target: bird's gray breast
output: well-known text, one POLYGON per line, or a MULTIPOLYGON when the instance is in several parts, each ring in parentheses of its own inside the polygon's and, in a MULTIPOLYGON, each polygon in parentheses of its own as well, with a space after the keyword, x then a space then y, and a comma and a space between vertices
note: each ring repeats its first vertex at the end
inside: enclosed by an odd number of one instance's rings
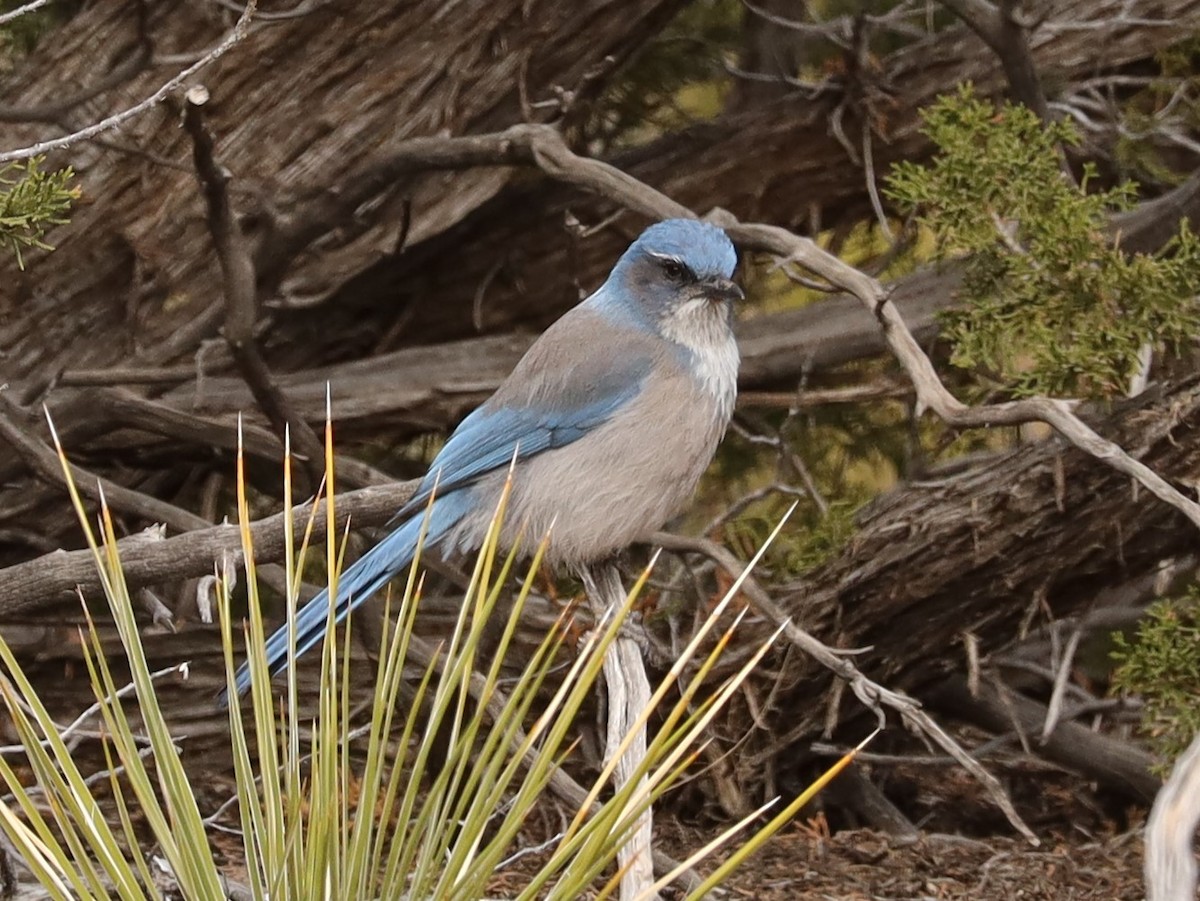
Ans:
POLYGON ((605 558, 660 527, 686 504, 713 455, 726 423, 719 419, 718 399, 680 367, 668 374, 658 370, 647 378, 639 395, 609 421, 568 446, 541 454, 524 462, 516 476, 510 506, 510 529, 524 525, 526 538, 534 542, 549 531, 551 561, 565 565, 605 558))

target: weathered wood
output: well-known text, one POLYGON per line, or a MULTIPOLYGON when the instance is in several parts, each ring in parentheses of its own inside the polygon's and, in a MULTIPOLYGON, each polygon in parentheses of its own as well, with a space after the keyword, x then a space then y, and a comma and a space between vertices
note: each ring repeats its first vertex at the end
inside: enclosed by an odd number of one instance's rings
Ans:
MULTIPOLYGON (((533 333, 520 332, 403 349, 347 363, 291 372, 280 377, 280 383, 301 414, 311 421, 324 421, 327 383, 332 388, 334 421, 347 429, 342 435, 373 434, 393 430, 424 430, 449 426, 493 392, 533 341, 533 333)), ((842 296, 799 309, 751 317, 737 326, 742 360, 739 382, 741 389, 793 388, 803 373, 817 372, 882 352, 886 348, 876 323, 856 299, 842 296)), ((893 298, 919 341, 929 340, 936 334, 936 312, 953 304, 959 279, 956 272, 927 270, 898 284, 893 298)), ((254 408, 250 392, 239 378, 216 376, 170 391, 163 399, 173 407, 229 416, 254 408)))
MULTIPOLYGON (((260 300, 280 303, 310 297, 320 283, 335 287, 396 250, 403 234, 413 241, 446 228, 516 175, 511 169, 488 168, 410 178, 384 185, 333 221, 320 221, 328 197, 346 195, 344 178, 370 169, 370 162, 413 136, 490 131, 521 120, 560 88, 595 90, 593 75, 622 63, 678 9, 682 0, 587 0, 581 3, 394 1, 380 4, 322 3, 307 14, 258 24, 243 44, 202 74, 212 96, 210 118, 219 157, 232 172, 231 194, 258 266, 260 300)), ((50 165, 74 165, 84 197, 67 224, 49 236, 54 255, 31 254, 22 273, 7 255, 0 263, 0 355, 11 396, 37 409, 45 398, 68 436, 76 426, 91 438, 124 424, 74 389, 45 390, 63 369, 197 360, 198 373, 214 354, 197 352, 224 318, 218 269, 191 160, 192 142, 179 127, 177 107, 166 103, 100 143, 78 145, 51 158, 50 165)), ((89 4, 38 49, 0 89, 0 145, 12 148, 60 133, 42 117, 24 115, 100 80, 116 84, 70 115, 96 118, 149 95, 180 63, 146 66, 135 3, 89 4)), ((148 32, 156 58, 179 58, 206 49, 231 22, 219 4, 149 4, 148 32)), ((169 452, 158 458, 134 450, 144 464, 117 480, 155 494, 189 479, 169 452)), ((17 515, 63 495, 4 483, 0 510, 17 515)), ((40 529, 60 537, 73 519, 64 505, 40 529)), ((6 446, 0 454, 6 473, 20 473, 6 446)), ((131 446, 110 441, 115 457, 131 446)), ((46 436, 39 416, 29 426, 46 436)))
MULTIPOLYGON (((551 190, 541 181, 503 191, 514 172, 491 168, 405 179, 346 219, 322 221, 323 198, 348 192, 408 136, 496 129, 522 118, 519 86, 531 102, 582 83, 597 90, 596 65, 610 54, 621 60, 662 25, 679 0, 591 0, 586 4, 426 2, 371 6, 324 4, 307 15, 262 27, 204 77, 213 95, 213 128, 257 250, 264 302, 310 307, 279 312, 267 337, 275 360, 289 368, 520 323, 545 324, 592 285, 635 225, 576 241, 561 226, 564 209, 593 206, 575 193, 551 190), (281 234, 306 237, 276 259, 281 234)), ((51 239, 59 248, 51 259, 34 259, 28 271, 0 270, 0 347, 10 354, 8 377, 48 378, 62 367, 125 364, 131 351, 150 363, 186 359, 218 323, 215 270, 184 136, 164 108, 127 129, 115 142, 153 153, 154 159, 88 147, 69 155, 89 200, 51 239)), ((617 164, 699 210, 720 204, 747 218, 800 225, 813 207, 827 207, 826 222, 863 210, 864 175, 826 125, 846 94, 838 87, 812 100, 796 94, 723 117, 618 157, 617 164)), ((1145 59, 1200 19, 1198 0, 1171 0, 1167 3, 1072 0, 1057 5, 1032 40, 1035 55, 1048 80, 1063 81, 1145 59), (1172 20, 1174 29, 1132 24, 1140 17, 1172 20)), ((1003 86, 998 64, 964 28, 953 28, 883 59, 873 79, 876 166, 924 152, 915 109, 966 79, 991 94, 1003 86)), ((4 97, 31 107, 122 63, 134 34, 134 13, 127 5, 99 4, 82 11, 10 82, 4 97)), ((221 22, 214 7, 156 6, 150 28, 161 52, 201 46, 217 36, 221 22)), ((103 108, 119 108, 163 79, 156 68, 103 95, 103 108)), ((46 135, 46 125, 8 126, 0 133, 8 146, 46 135)), ((842 124, 854 136, 856 111, 851 103, 842 124)))
MULTIPOLYGON (((126 582, 133 589, 183 578, 212 574, 215 566, 227 557, 235 563, 241 559, 241 539, 237 525, 222 524, 178 534, 163 541, 151 541, 136 535, 121 540, 119 548, 126 582)), ((0 615, 10 618, 49 608, 69 599, 78 588, 91 598, 102 586, 90 550, 58 551, 0 571, 5 574, 0 589, 0 615)), ((381 526, 389 520, 415 489, 416 481, 361 489, 340 496, 335 514, 339 529, 344 528, 351 517, 357 526, 381 526)), ((257 559, 262 562, 280 560, 284 549, 283 533, 284 513, 258 520, 251 529, 257 559)), ((297 506, 293 512, 296 534, 303 534, 312 516, 315 541, 325 535, 325 505, 319 504, 314 514, 311 503, 297 506)))
MULTIPOLYGON (((391 434, 397 442, 418 433, 449 428, 493 391, 532 342, 533 334, 512 333, 400 350, 355 361, 280 375, 278 383, 298 414, 316 428, 324 425, 328 387, 339 448, 391 434)), ((278 495, 283 445, 270 433, 243 379, 202 373, 154 400, 120 387, 53 391, 45 401, 70 455, 105 462, 132 456, 152 467, 154 460, 206 462, 218 472, 232 473, 231 452, 238 447, 239 424, 247 457, 268 465, 250 469, 250 479, 261 491, 278 495)), ((882 352, 885 346, 876 324, 856 299, 839 296, 800 310, 784 311, 748 319, 739 329, 743 360, 740 382, 743 390, 768 389, 792 392, 803 374, 815 374, 826 368, 882 352)), ((10 518, 29 526, 25 503, 50 512, 36 525, 44 540, 69 546, 78 540, 77 529, 57 479, 45 484, 27 480, 28 464, 0 440, 0 482, 12 486, 0 492, 23 500, 0 506, 0 525, 10 518)), ((935 311, 953 302, 956 272, 921 271, 897 285, 894 300, 919 340, 930 341, 936 333, 935 311)), ((344 484, 356 487, 383 484, 388 478, 376 469, 350 457, 338 457, 338 472, 344 484)), ((50 439, 41 411, 30 409, 22 421, 26 429, 44 443, 50 439)), ((0 563, 18 562, 38 547, 26 543, 0 555, 0 563)), ((228 368, 228 358, 215 357, 204 365, 228 368)), ((298 489, 314 490, 297 470, 298 489)), ((19 395, 22 385, 17 381, 10 392, 19 395)), ((115 477, 130 481, 127 469, 115 477)))
MULTIPOLYGON (((966 666, 965 635, 973 635, 983 655, 1002 650, 1017 638, 1024 617, 1035 624, 1087 610, 1102 589, 1153 570, 1164 557, 1196 552, 1200 537, 1182 516, 1130 483, 1128 479, 1056 438, 1016 449, 987 466, 936 482, 904 486, 879 498, 863 511, 855 537, 828 563, 792 586, 779 601, 799 626, 834 647, 870 649, 853 657, 856 665, 875 682, 920 697, 966 666)), ((760 698, 770 694, 778 728, 752 732, 738 750, 739 780, 755 785, 757 760, 767 753, 795 760, 825 728, 831 676, 811 661, 782 649, 766 667, 771 684, 760 686, 760 698)), ((1200 474, 1200 384, 1193 380, 1151 403, 1150 397, 1119 412, 1103 430, 1136 457, 1176 483, 1193 484, 1200 474)), ((748 723, 762 722, 763 710, 742 708, 729 712, 728 734, 741 734, 748 723)), ((852 724, 874 717, 849 696, 840 703, 841 723, 852 724)))
MULTIPOLYGON (((878 683, 920 696, 937 690, 964 665, 963 637, 970 632, 985 655, 1007 648, 1032 610, 1034 623, 1085 611, 1105 587, 1149 573, 1164 557, 1196 551, 1197 535, 1182 517, 1108 467, 1052 438, 1002 455, 985 466, 932 483, 907 485, 882 497, 863 512, 857 533, 833 560, 793 586, 778 600, 802 627, 832 646, 870 649, 855 656, 855 664, 878 683)), ((742 790, 750 799, 763 790, 761 760, 770 756, 778 767, 804 766, 808 745, 824 731, 832 677, 810 660, 779 646, 753 676, 747 691, 758 699, 752 710, 740 694, 716 732, 740 737, 729 757, 742 790)), ((1155 391, 1117 412, 1103 429, 1138 458, 1176 482, 1195 483, 1200 473, 1200 379, 1165 393, 1155 391)), ((159 541, 123 539, 120 546, 131 588, 208 572, 224 551, 236 554, 241 540, 235 527, 227 524, 159 541)), ((38 608, 57 607, 78 583, 89 597, 98 589, 89 552, 55 553, 0 572, 0 611, 20 621, 38 608)), ((383 523, 412 487, 398 484, 343 494, 339 506, 339 529, 350 512, 359 525, 383 523)), ((259 561, 278 560, 282 552, 282 519, 276 515, 253 526, 259 561)), ((853 734, 874 717, 849 697, 842 700, 839 721, 853 734)), ((203 635, 190 630, 174 649, 161 644, 159 654, 206 657, 203 635)), ((752 619, 743 626, 742 647, 750 648, 769 625, 752 619)), ((189 734, 205 740, 204 710, 192 708, 182 715, 197 724, 189 734)), ((211 691, 220 671, 211 659, 204 682, 184 692, 211 691)), ((323 518, 319 510, 314 537, 323 535, 323 518)), ((552 612, 530 627, 531 638, 552 612)))
MULTIPOLYGON (((408 137, 496 129, 524 119, 523 105, 554 98, 556 89, 586 86, 597 65, 616 66, 660 29, 682 0, 585 0, 579 3, 473 0, 392 0, 388 2, 319 4, 308 14, 258 25, 242 45, 203 74, 212 97, 210 120, 222 162, 233 172, 232 191, 254 245, 261 248, 273 233, 298 227, 279 205, 328 191, 344 176, 408 137)), ((111 139, 130 153, 88 145, 54 156, 51 163, 74 165, 86 199, 49 241, 58 248, 52 257, 34 258, 22 274, 8 258, 0 265, 0 338, 9 378, 47 375, 65 365, 109 365, 133 355, 149 360, 191 356, 199 338, 213 335, 219 281, 191 164, 189 137, 178 128, 177 110, 163 105, 111 139), (170 344, 168 337, 196 320, 207 324, 188 342, 170 344)), ((388 196, 318 230, 320 248, 295 247, 281 272, 259 263, 265 296, 297 299, 323 295, 395 251, 404 234, 414 242, 440 232, 494 194, 513 174, 494 168, 409 180, 403 186, 403 204, 388 196)), ((136 4, 103 3, 87 6, 29 58, 2 91, 9 106, 35 107, 120 66, 136 37, 136 4)), ((157 54, 187 54, 204 48, 219 36, 227 18, 218 4, 154 4, 148 26, 157 54)), ((155 65, 88 104, 88 117, 122 108, 149 94, 166 76, 155 65)), ((4 126, 0 142, 15 148, 57 132, 43 122, 4 126)))
MULTIPOLYGON (((560 223, 567 208, 591 201, 506 168, 410 174, 383 185, 371 179, 411 136, 495 129, 524 115, 520 100, 542 100, 558 85, 599 87, 595 66, 608 52, 620 59, 659 27, 679 4, 670 0, 596 0, 568 7, 510 2, 481 11, 471 1, 449 6, 429 2, 374 9, 326 4, 306 15, 262 27, 204 77, 213 95, 212 122, 259 265, 261 299, 274 307, 261 335, 276 368, 298 371, 282 380, 299 393, 310 423, 323 418, 324 375, 333 383, 336 415, 355 432, 443 428, 480 400, 512 365, 528 337, 488 338, 389 355, 392 349, 525 323, 537 329, 597 283, 630 230, 623 225, 578 241, 560 223), (364 370, 334 364, 371 355, 364 370)), ((89 200, 52 239, 60 249, 22 273, 0 272, 0 342, 7 380, 26 401, 42 401, 42 388, 63 369, 195 360, 201 374, 218 354, 195 352, 222 319, 216 272, 185 137, 165 108, 138 121, 114 141, 152 151, 153 158, 87 146, 62 156, 76 165, 89 200)), ((619 157, 619 163, 702 210, 714 202, 789 223, 811 202, 839 204, 848 215, 863 180, 822 124, 843 95, 837 91, 814 99, 788 96, 666 138, 619 157)), ((834 300, 810 309, 747 322, 743 330, 743 388, 788 388, 801 373, 879 349, 872 322, 855 304, 834 300)), ((973 76, 984 92, 1000 89, 999 69, 963 30, 951 29, 883 60, 877 82, 901 86, 879 125, 895 142, 877 147, 876 160, 918 151, 915 107, 959 79, 973 76)), ((86 83, 95 71, 118 71, 138 48, 133 11, 104 3, 82 11, 11 80, 6 97, 30 107, 60 96, 63 83, 86 83)), ((1127 26, 1100 6, 1075 0, 1057 7, 1033 43, 1050 74, 1062 80, 1143 57, 1163 42, 1163 28, 1127 26)), ((155 7, 148 27, 158 53, 205 45, 229 22, 211 8, 155 7)), ((249 396, 230 380, 203 378, 166 399, 180 411, 224 412, 226 435, 235 413, 251 410, 249 396)), ((67 436, 93 437, 126 424, 65 386, 45 397, 67 436)), ((932 273, 906 281, 921 336, 932 332, 932 311, 952 300, 953 275, 932 273)), ((91 109, 118 108, 162 80, 153 67, 93 100, 91 109)), ((1138 0, 1123 15, 1171 15, 1186 24, 1200 2, 1171 0, 1170 11, 1142 9, 1138 0)), ((45 135, 46 124, 7 126, 3 140, 11 145, 45 135)), ((133 477, 150 488, 166 474, 152 467, 133 477)), ((9 477, 24 471, 0 448, 0 467, 9 477)), ((103 444, 115 453, 130 447, 128 432, 103 444)))

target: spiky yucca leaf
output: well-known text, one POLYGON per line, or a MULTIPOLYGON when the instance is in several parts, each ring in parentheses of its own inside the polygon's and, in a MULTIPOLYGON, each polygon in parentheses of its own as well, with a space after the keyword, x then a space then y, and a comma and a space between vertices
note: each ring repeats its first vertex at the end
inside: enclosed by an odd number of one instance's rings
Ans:
MULTIPOLYGON (((508 660, 543 548, 520 583, 490 665, 478 672, 484 629, 512 575, 514 556, 500 554, 499 537, 507 490, 477 560, 453 630, 434 648, 414 633, 422 586, 416 564, 389 604, 388 628, 382 638, 371 704, 365 723, 354 725, 350 703, 349 636, 325 642, 315 716, 302 721, 294 666, 289 666, 281 704, 268 679, 242 456, 238 455, 238 506, 249 609, 244 634, 254 683, 247 699, 230 695, 229 719, 248 892, 257 900, 320 897, 477 899, 483 896, 498 867, 516 850, 521 826, 572 752, 571 726, 601 676, 603 660, 650 573, 643 573, 620 608, 592 628, 570 656, 564 651, 572 622, 566 611, 526 661, 508 691, 501 689, 501 661, 508 660), (421 661, 420 677, 401 704, 406 662, 421 661), (438 734, 450 737, 445 759, 433 759, 438 734)), ((104 749, 109 761, 116 813, 104 815, 65 740, 7 646, 0 640, 0 693, 23 740, 38 794, 24 788, 17 773, 0 757, 0 773, 17 804, 0 803, 0 824, 49 893, 55 898, 160 898, 132 811, 142 818, 172 879, 187 898, 223 898, 223 885, 182 760, 158 703, 121 566, 108 506, 100 504, 101 541, 96 539, 60 448, 64 471, 130 665, 142 725, 129 718, 91 619, 84 652, 108 738, 104 749)), ((614 869, 618 851, 645 809, 677 782, 703 748, 707 726, 767 650, 764 643, 734 675, 712 691, 705 680, 741 622, 738 615, 705 653, 702 645, 740 588, 738 581, 662 680, 638 725, 662 721, 634 778, 614 787, 611 762, 586 789, 586 800, 519 897, 576 899, 614 869)), ((285 500, 287 610, 293 621, 314 520, 296 542, 290 500, 285 500)), ((227 677, 232 685, 237 643, 230 602, 232 578, 218 571, 217 592, 227 677)), ((799 798, 710 877, 705 892, 799 807, 799 798)), ((325 557, 334 582, 345 550, 335 531, 328 528, 325 557)), ((741 832, 754 818, 747 818, 684 862, 693 865, 741 832)), ((327 523, 335 522, 333 471, 328 463, 323 491, 327 523)), ((284 464, 284 498, 291 499, 291 454, 284 464)), ((326 460, 332 461, 331 429, 326 429, 326 460)), ((615 888, 619 873, 600 892, 615 888)))

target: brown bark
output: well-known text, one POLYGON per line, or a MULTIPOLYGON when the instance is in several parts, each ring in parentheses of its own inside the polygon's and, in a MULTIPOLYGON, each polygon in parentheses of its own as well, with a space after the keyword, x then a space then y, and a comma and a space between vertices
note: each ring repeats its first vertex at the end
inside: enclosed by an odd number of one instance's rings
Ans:
MULTIPOLYGON (((609 208, 511 170, 453 161, 428 174, 419 161, 395 170, 380 165, 413 148, 401 139, 441 129, 453 134, 492 130, 523 116, 521 99, 542 99, 554 84, 579 84, 606 50, 637 45, 676 4, 593 0, 583 5, 514 4, 471 6, 472 17, 453 28, 435 17, 440 4, 420 3, 353 20, 343 10, 256 32, 244 49, 260 68, 228 59, 209 75, 220 158, 234 168, 232 194, 249 219, 261 294, 277 311, 258 331, 276 366, 296 370, 279 381, 301 418, 320 421, 328 377, 342 422, 377 435, 384 428, 442 427, 495 386, 527 339, 493 336, 432 348, 409 345, 549 319, 595 282, 636 227, 627 221, 583 241, 558 224, 571 211, 592 222, 609 208), (351 123, 323 120, 320 102, 332 92, 359 114, 351 123), (295 49, 318 42, 311 59, 295 49), (368 360, 333 367, 362 353, 368 360)), ((966 476, 898 491, 874 504, 849 548, 797 588, 787 603, 796 620, 831 643, 874 648, 859 664, 880 683, 919 694, 959 663, 949 649, 970 629, 988 652, 1004 645, 1034 598, 1059 615, 1084 608, 1098 585, 1144 572, 1164 555, 1195 545, 1174 514, 1092 459, 1048 441, 966 476)), ((20 294, 5 295, 0 343, 29 400, 60 369, 186 361, 220 322, 223 307, 192 173, 103 155, 82 158, 83 180, 93 196, 117 200, 86 209, 55 239, 61 250, 20 280, 20 294)), ((622 166, 691 206, 727 205, 742 216, 796 224, 821 204, 858 216, 863 173, 843 164, 844 147, 824 130, 843 94, 801 101, 791 97, 664 140, 621 159, 622 166)), ((871 107, 849 108, 841 121, 850 135, 863 115, 892 142, 877 145, 877 162, 928 150, 914 130, 916 105, 972 72, 985 92, 998 90, 999 68, 956 30, 884 61, 871 107), (884 108, 878 88, 898 85, 884 108)), ((856 301, 832 302, 751 322, 743 329, 747 387, 779 385, 809 365, 832 364, 881 347, 875 324, 856 301), (850 306, 859 320, 847 333, 850 306)), ((204 420, 179 418, 194 409, 227 415, 251 403, 240 381, 207 375, 168 393, 158 406, 112 392, 51 390, 50 408, 78 415, 103 451, 142 454, 145 440, 121 443, 122 410, 141 417, 137 426, 169 436, 160 454, 203 437, 204 420)), ((752 721, 770 726, 736 751, 752 788, 754 758, 802 745, 821 730, 826 712, 815 704, 832 678, 795 654, 775 661, 779 679, 766 717, 731 712, 731 734, 752 721)), ((1122 414, 1114 428, 1137 457, 1173 479, 1193 482, 1199 393, 1190 385, 1153 410, 1122 414)), ((1162 30, 1130 28, 1116 15, 1091 30, 1058 30, 1032 47, 1062 79, 1092 70, 1098 40, 1107 67, 1142 58, 1162 42, 1162 30)), ((135 586, 204 573, 238 537, 230 527, 216 527, 130 550, 128 575, 135 586)), ((1 608, 10 612, 61 599, 92 570, 86 554, 50 556, 6 571, 1 608)), ((173 161, 191 149, 165 114, 121 136, 173 161)), ((172 463, 136 460, 145 482, 114 498, 135 516, 145 516, 172 463)), ((953 283, 953 274, 923 273, 906 283, 925 326, 953 283)), ((111 51, 107 66, 120 65, 119 36, 130 24, 108 5, 81 14, 111 51)), ((359 524, 383 521, 398 504, 395 486, 358 496, 359 524)), ((152 25, 170 34, 189 24, 208 41, 217 33, 195 10, 161 9, 152 25)), ((74 33, 40 61, 47 66, 82 52, 74 33)), ((280 552, 276 524, 259 524, 264 560, 280 552)), ((1200 3, 1171 0, 1171 14, 1185 26, 1197 17, 1200 3)), ((111 95, 114 102, 143 93, 153 78, 142 75, 111 95)), ((8 440, 19 446, 38 425, 13 416, 8 440)), ((230 418, 212 421, 213 446, 230 447, 230 418)), ((270 435, 251 430, 254 454, 271 457, 270 435)), ((163 517, 193 528, 194 514, 169 509, 163 517)), ((25 460, 40 458, 47 473, 45 453, 26 442, 25 460)), ((1059 12, 1074 17, 1083 3, 1070 3, 1059 12)), ((46 99, 29 80, 30 103, 46 99)), ((363 485, 379 475, 362 466, 363 485)))
MULTIPOLYGON (((988 465, 932 483, 903 486, 880 498, 862 513, 856 535, 830 562, 778 595, 780 604, 799 626, 834 647, 868 649, 852 657, 857 667, 882 686, 948 704, 943 687, 966 667, 965 635, 977 640, 984 662, 1015 642, 1032 611, 1034 624, 1086 612, 1109 587, 1151 574, 1163 558, 1196 552, 1195 532, 1182 516, 1095 459, 1052 439, 1002 454, 988 465)), ((731 756, 742 796, 752 798, 762 789, 762 761, 773 759, 778 779, 785 768, 805 765, 808 745, 824 732, 834 676, 778 639, 777 647, 751 678, 752 707, 734 703, 717 732, 741 737, 731 756)), ((1200 380, 1195 379, 1168 392, 1155 392, 1115 413, 1102 431, 1176 483, 1194 484, 1200 469, 1200 380)), ((119 542, 127 580, 132 589, 208 573, 225 552, 237 555, 241 539, 234 525, 219 525, 159 541, 137 536, 119 542)), ((51 554, 0 572, 0 610, 10 621, 68 602, 77 585, 91 598, 99 589, 89 551, 51 554)), ((359 526, 383 524, 412 487, 398 484, 343 494, 338 507, 339 532, 349 515, 359 526)), ((1088 764, 1137 797, 1151 782, 1136 773, 1144 757, 1111 743, 1109 759, 1088 764)), ((193 628, 184 634, 201 678, 183 691, 192 697, 211 694, 219 678, 218 666, 193 628)), ((255 523, 253 531, 258 562, 281 559, 282 519, 278 516, 255 523)), ((847 693, 838 707, 839 728, 857 736, 875 717, 847 693)), ((1075 767, 1069 728, 1048 751, 1075 767)), ((770 631, 769 624, 749 622, 737 647, 751 649, 755 632, 770 631)), ((49 649, 35 636, 29 643, 42 656, 75 655, 70 648, 49 649)), ((528 641, 553 617, 553 609, 529 626, 528 641)), ((319 542, 325 532, 323 511, 318 508, 313 536, 319 542)), ((203 709, 189 709, 187 718, 204 720, 203 709)), ((301 528, 307 521, 306 508, 296 511, 301 528)), ((184 645, 159 651, 182 655, 184 645)))
MULTIPOLYGON (((261 24, 239 47, 202 75, 212 97, 210 120, 222 161, 233 174, 232 195, 258 231, 249 235, 260 253, 280 235, 305 231, 280 204, 318 196, 370 160, 412 136, 492 130, 523 120, 523 105, 553 98, 555 88, 586 87, 595 67, 616 65, 659 29, 681 0, 588 0, 578 3, 473 0, 448 7, 439 0, 376 3, 322 3, 307 15, 261 24)), ((44 377, 65 365, 103 365, 134 355, 145 362, 190 357, 198 340, 215 332, 218 276, 204 225, 202 201, 190 165, 190 138, 178 128, 177 109, 165 104, 110 139, 129 154, 88 146, 52 159, 75 166, 86 198, 66 225, 49 238, 58 251, 32 263, 23 274, 5 262, 0 307, 5 319, 0 345, 9 354, 8 379, 44 377), (190 323, 197 325, 189 340, 167 340, 190 323)), ((326 294, 396 250, 401 240, 418 241, 443 230, 490 197, 513 175, 509 170, 487 168, 390 185, 368 205, 308 235, 322 238, 320 249, 291 245, 287 260, 260 260, 260 288, 268 297, 305 298, 326 294)), ((136 4, 89 5, 42 46, 3 91, 9 107, 37 107, 75 85, 120 66, 138 37, 136 4)), ((202 50, 220 35, 223 15, 216 4, 154 4, 147 30, 158 54, 187 54, 202 50)), ((151 67, 90 103, 86 116, 122 108, 147 95, 165 79, 161 67, 151 67)), ((38 123, 5 127, 2 143, 13 148, 55 133, 38 123)))
MULTIPOLYGON (((492 130, 520 120, 561 89, 582 90, 581 103, 599 86, 594 76, 619 64, 678 10, 681 0, 588 0, 582 3, 472 2, 453 4, 418 2, 316 4, 309 14, 259 24, 241 44, 202 74, 212 98, 207 107, 217 158, 230 171, 229 196, 257 269, 258 304, 311 296, 319 283, 335 287, 412 240, 448 227, 515 176, 514 170, 489 167, 372 182, 372 162, 415 136, 492 130)), ((169 103, 134 120, 122 131, 54 155, 49 163, 74 165, 84 196, 68 224, 51 235, 53 255, 34 255, 23 273, 7 259, 0 264, 0 342, 4 382, 23 404, 47 399, 65 433, 95 437, 127 423, 91 406, 75 388, 45 390, 64 368, 145 367, 199 356, 197 373, 205 373, 201 343, 216 335, 224 314, 219 268, 192 162, 194 140, 179 127, 179 105, 169 103)), ((47 119, 83 124, 138 101, 219 39, 230 22, 217 4, 103 4, 92 4, 68 22, 8 80, 0 97, 0 144, 11 149, 61 133, 47 119), (64 111, 62 97, 90 95, 86 106, 64 111), (157 59, 187 57, 186 61, 148 65, 147 43, 157 59)), ((120 476, 125 484, 152 494, 171 493, 191 478, 176 465, 196 462, 159 446, 134 451, 140 463, 120 476)), ((0 508, 15 516, 61 494, 23 486, 21 495, 6 487, 0 508)), ((71 520, 63 506, 40 529, 58 539, 71 520)), ((6 446, 0 456, 6 473, 25 472, 6 446)), ((259 319, 257 338, 270 337, 269 322, 259 319)), ((44 427, 34 415, 29 425, 44 439, 44 427)))
MULTIPOLYGON (((1146 574, 1165 557, 1196 552, 1196 532, 1183 517, 1102 463, 1055 438, 1014 450, 989 465, 935 482, 902 487, 879 498, 862 512, 855 536, 830 562, 792 586, 779 602, 801 627, 833 647, 869 649, 854 656, 855 665, 877 683, 921 697, 966 668, 965 636, 974 636, 985 659, 1018 639, 1023 619, 1031 616, 1034 624, 1087 611, 1103 589, 1146 574)), ((1102 430, 1137 458, 1177 484, 1193 484, 1200 470, 1200 382, 1192 380, 1164 396, 1126 405, 1102 430)), ((742 779, 753 784, 755 762, 790 748, 799 753, 825 729, 832 677, 811 661, 782 650, 763 670, 773 674, 760 696, 773 689, 770 733, 756 730, 744 746, 742 779)), ((847 693, 839 709, 843 726, 874 717, 847 693)), ((763 714, 742 710, 730 714, 729 733, 734 735, 763 714)))

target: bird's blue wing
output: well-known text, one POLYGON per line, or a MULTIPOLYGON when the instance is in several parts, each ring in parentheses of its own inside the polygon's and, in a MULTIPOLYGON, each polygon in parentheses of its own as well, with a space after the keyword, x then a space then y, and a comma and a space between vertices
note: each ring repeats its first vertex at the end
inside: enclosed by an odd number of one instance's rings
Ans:
POLYGON ((465 418, 438 454, 414 495, 397 513, 393 521, 406 519, 421 510, 434 492, 441 496, 472 483, 491 471, 507 467, 515 457, 519 460, 572 443, 606 421, 639 393, 643 381, 650 368, 650 359, 638 357, 610 370, 603 377, 587 382, 585 373, 568 374, 540 397, 531 398, 529 403, 517 406, 489 402, 465 418))
POLYGON ((392 520, 407 519, 427 504, 435 489, 441 496, 471 483, 495 469, 507 468, 514 457, 521 459, 574 442, 603 423, 638 394, 639 381, 596 398, 585 406, 568 409, 509 408, 490 410, 481 407, 465 419, 438 454, 413 495, 392 520))

